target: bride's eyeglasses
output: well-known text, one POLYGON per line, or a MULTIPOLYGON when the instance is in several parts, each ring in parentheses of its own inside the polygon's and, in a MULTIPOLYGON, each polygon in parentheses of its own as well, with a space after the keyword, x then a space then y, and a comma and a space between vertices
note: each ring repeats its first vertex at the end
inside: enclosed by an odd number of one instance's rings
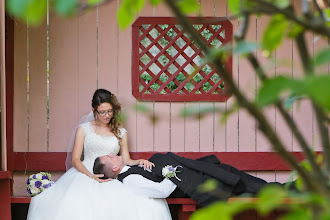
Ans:
POLYGON ((113 113, 113 110, 111 109, 107 111, 100 111, 99 113, 99 111, 95 109, 96 112, 102 116, 106 116, 107 114, 110 115, 113 113))

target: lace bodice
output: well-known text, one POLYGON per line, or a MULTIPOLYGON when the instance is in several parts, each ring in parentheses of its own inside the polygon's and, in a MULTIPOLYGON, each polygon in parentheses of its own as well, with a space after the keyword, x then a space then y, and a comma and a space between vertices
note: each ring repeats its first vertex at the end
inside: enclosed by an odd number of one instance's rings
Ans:
MULTIPOLYGON (((85 133, 84 148, 84 159, 83 163, 88 170, 91 171, 94 163, 94 161, 98 156, 107 155, 112 152, 116 156, 119 152, 120 148, 118 140, 115 136, 103 136, 99 134, 95 133, 94 128, 91 124, 91 122, 88 122, 81 125, 80 125, 83 129, 85 133)), ((120 128, 120 137, 123 137, 124 133, 127 132, 124 128, 120 128)))

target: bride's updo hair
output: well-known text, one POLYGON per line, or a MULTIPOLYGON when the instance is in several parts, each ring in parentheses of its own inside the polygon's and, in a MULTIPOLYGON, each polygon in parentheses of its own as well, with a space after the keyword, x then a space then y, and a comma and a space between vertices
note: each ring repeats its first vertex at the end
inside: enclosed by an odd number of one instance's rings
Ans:
MULTIPOLYGON (((121 124, 119 120, 119 116, 121 111, 121 106, 116 97, 116 96, 109 91, 104 89, 97 89, 94 93, 92 101, 92 107, 96 110, 98 106, 102 104, 103 103, 108 103, 112 105, 113 111, 113 117, 110 119, 109 126, 110 129, 114 134, 118 140, 121 147, 121 142, 122 138, 118 135, 121 135, 120 132, 119 128, 121 127, 121 124)), ((95 111, 94 111, 94 117, 96 120, 97 116, 97 112, 95 111)))

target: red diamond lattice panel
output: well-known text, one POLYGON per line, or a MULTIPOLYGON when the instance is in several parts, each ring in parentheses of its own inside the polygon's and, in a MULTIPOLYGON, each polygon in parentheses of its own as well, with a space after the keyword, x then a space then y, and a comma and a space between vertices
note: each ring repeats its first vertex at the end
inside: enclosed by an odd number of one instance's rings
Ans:
MULTIPOLYGON (((173 17, 141 17, 136 20, 132 27, 132 93, 139 101, 226 101, 230 96, 227 85, 221 77, 221 73, 217 72, 210 63, 204 63, 205 56, 199 47, 175 20, 173 17)), ((231 44, 233 31, 232 24, 226 18, 205 17, 203 18, 190 18, 194 27, 209 47, 216 48, 231 44)), ((226 68, 231 75, 232 72, 232 57, 229 57, 225 65, 226 68)))

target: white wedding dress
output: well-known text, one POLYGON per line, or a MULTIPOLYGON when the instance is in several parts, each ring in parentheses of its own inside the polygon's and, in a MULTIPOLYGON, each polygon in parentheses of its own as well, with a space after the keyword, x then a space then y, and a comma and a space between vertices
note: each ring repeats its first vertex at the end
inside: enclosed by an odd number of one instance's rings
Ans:
MULTIPOLYGON (((171 215, 165 199, 153 199, 137 195, 119 181, 115 180, 103 183, 99 183, 86 175, 81 173, 72 167, 53 185, 37 196, 32 198, 30 205, 27 219, 30 220, 116 220, 166 220, 171 219, 171 215)), ((119 151, 119 147, 117 138, 113 136, 103 136, 96 134, 90 122, 81 125, 85 131, 84 152, 84 159, 83 163, 88 170, 92 173, 94 161, 96 157, 112 153, 116 155, 119 151)), ((126 130, 121 128, 121 136, 126 130)))

